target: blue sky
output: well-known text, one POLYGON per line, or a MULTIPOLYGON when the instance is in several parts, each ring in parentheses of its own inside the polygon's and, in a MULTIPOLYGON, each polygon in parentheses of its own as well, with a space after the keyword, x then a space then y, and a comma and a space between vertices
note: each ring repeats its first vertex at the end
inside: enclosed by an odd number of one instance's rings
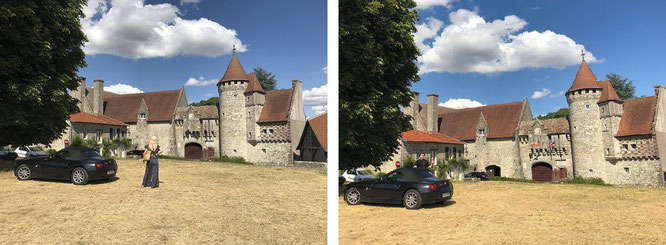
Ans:
POLYGON ((161 1, 149 0, 88 0, 88 7, 84 8, 87 17, 81 22, 90 42, 85 45, 87 67, 80 70, 79 75, 87 78, 88 86, 92 86, 95 79, 104 80, 106 89, 122 93, 141 91, 145 92, 178 89, 190 81, 185 87, 188 102, 196 102, 218 95, 215 83, 223 76, 231 57, 232 44, 237 46, 239 59, 246 72, 250 73, 254 67, 261 67, 276 75, 278 89, 291 87, 291 81, 295 79, 302 80, 305 92, 306 114, 309 118, 326 109, 327 79, 326 68, 326 1, 266 1, 245 0, 241 1, 190 0, 161 1), (195 84, 204 86, 190 86, 195 84))
POLYGON ((584 57, 599 80, 604 80, 607 73, 616 73, 634 81, 637 96, 654 94, 653 86, 657 84, 666 85, 666 30, 664 32, 666 1, 517 1, 417 0, 420 20, 415 40, 422 49, 423 56, 419 58, 422 80, 413 85, 413 90, 421 93, 421 101, 426 101, 426 94, 439 94, 440 104, 452 99, 463 99, 450 101, 449 106, 464 106, 485 105, 519 101, 527 97, 535 117, 567 106, 566 98, 561 94, 571 86, 581 60, 580 53, 582 47, 589 53, 584 57))

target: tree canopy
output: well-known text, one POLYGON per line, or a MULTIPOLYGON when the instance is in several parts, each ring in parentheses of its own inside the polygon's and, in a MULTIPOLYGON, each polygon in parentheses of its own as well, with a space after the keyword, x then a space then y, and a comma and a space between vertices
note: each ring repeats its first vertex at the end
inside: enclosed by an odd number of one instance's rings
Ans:
POLYGON ((621 100, 624 100, 636 98, 635 93, 635 86, 633 86, 633 81, 629 80, 629 79, 617 74, 610 73, 606 75, 606 76, 617 93, 621 100))
POLYGON ((274 90, 276 87, 277 80, 275 79, 275 75, 260 67, 257 67, 253 69, 253 70, 262 87, 263 90, 266 91, 274 90))
POLYGON ((541 116, 537 116, 537 119, 543 120, 546 119, 563 118, 566 118, 569 114, 569 108, 562 108, 555 112, 546 113, 548 114, 541 116))
POLYGON ((67 120, 70 114, 78 112, 77 100, 68 95, 68 90, 76 90, 79 80, 77 73, 79 68, 86 66, 82 46, 87 39, 81 29, 80 18, 84 17, 81 8, 85 1, 81 0, 60 1, 56 0, 44 0, 24 1, 10 0, 0 2, 0 64, 0 115, 0 146, 9 144, 16 145, 37 144, 35 143, 49 144, 61 136, 67 126, 67 120))
POLYGON ((417 18, 416 3, 412 0, 341 0, 339 4, 340 23, 339 28, 339 101, 339 146, 340 152, 339 169, 349 169, 371 165, 376 167, 389 160, 393 154, 397 152, 400 134, 405 131, 411 129, 410 117, 401 112, 400 106, 407 106, 413 96, 409 88, 413 82, 419 81, 418 68, 415 62, 419 53, 413 39, 417 18))
POLYGON ((202 100, 198 102, 193 102, 189 104, 192 106, 199 106, 212 105, 219 106, 219 97, 211 97, 211 98, 204 100, 202 100))

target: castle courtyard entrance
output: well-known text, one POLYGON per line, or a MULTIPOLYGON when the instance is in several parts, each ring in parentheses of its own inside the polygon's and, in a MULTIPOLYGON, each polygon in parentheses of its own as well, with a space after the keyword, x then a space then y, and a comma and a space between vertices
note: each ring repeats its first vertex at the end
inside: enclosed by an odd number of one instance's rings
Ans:
POLYGON ((489 165, 491 166, 486 167, 486 172, 488 176, 488 178, 497 177, 501 177, 501 169, 499 166, 493 165, 489 165))
POLYGON ((534 181, 547 182, 552 181, 553 177, 552 167, 550 164, 543 162, 538 162, 532 165, 532 178, 534 181))
POLYGON ((201 159, 202 157, 202 147, 200 144, 196 143, 189 143, 185 145, 185 158, 190 159, 201 159))

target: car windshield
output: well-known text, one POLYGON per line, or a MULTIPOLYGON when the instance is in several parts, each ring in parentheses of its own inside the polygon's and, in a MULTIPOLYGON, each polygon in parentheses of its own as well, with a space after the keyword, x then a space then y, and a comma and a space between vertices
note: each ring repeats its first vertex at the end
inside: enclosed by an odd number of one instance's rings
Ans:
POLYGON ((88 151, 84 152, 84 155, 88 158, 101 157, 101 156, 98 152, 94 151, 88 151))
POLYGON ((418 172, 419 178, 423 179, 424 178, 433 178, 435 177, 432 172, 428 171, 420 171, 418 172))

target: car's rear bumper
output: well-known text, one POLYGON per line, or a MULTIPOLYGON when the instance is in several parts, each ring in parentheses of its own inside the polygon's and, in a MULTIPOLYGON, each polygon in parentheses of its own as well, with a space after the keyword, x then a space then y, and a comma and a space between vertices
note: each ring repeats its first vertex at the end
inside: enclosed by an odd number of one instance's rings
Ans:
POLYGON ((423 203, 426 204, 440 202, 446 201, 451 199, 453 195, 453 187, 451 184, 450 186, 427 192, 426 192, 421 195, 423 203))
POLYGON ((117 168, 118 170, 117 164, 113 164, 115 165, 107 165, 95 170, 89 171, 88 170, 89 178, 90 180, 94 180, 105 179, 113 177, 117 174, 117 168))

